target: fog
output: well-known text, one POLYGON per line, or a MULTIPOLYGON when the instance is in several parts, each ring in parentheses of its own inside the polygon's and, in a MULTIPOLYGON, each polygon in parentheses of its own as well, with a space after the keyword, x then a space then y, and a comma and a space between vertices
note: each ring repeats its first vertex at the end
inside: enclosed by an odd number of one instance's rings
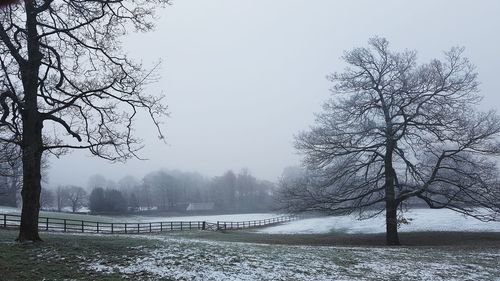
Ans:
POLYGON ((293 147, 294 135, 312 125, 314 117, 330 94, 330 84, 324 77, 330 73, 342 70, 344 66, 340 58, 344 50, 366 45, 368 38, 376 35, 387 37, 393 49, 416 49, 422 62, 441 55, 452 46, 466 46, 465 55, 477 66, 482 94, 485 98, 482 105, 483 109, 500 109, 500 101, 497 86, 500 57, 498 53, 500 45, 500 1, 494 1, 413 1, 289 1, 232 1, 177 0, 165 10, 158 11, 159 20, 155 31, 147 34, 131 34, 124 39, 125 50, 130 56, 152 67, 159 59, 163 62, 157 74, 160 78, 157 83, 149 87, 149 91, 165 95, 171 116, 163 127, 167 143, 158 139, 156 129, 145 118, 139 122, 136 132, 144 141, 145 147, 140 154, 148 161, 131 160, 126 163, 113 164, 91 156, 85 151, 76 151, 57 159, 51 157, 47 183, 52 186, 70 184, 86 186, 89 177, 97 173, 116 180, 128 175, 141 178, 148 173, 163 168, 199 172, 209 177, 223 174, 228 169, 239 170, 246 167, 256 177, 275 182, 285 167, 298 164, 300 160, 293 147))

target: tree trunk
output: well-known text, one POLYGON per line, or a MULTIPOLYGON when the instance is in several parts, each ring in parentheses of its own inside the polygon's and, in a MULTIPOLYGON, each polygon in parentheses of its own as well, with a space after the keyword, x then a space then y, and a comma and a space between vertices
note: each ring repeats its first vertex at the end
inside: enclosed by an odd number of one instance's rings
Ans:
POLYGON ((16 207, 18 206, 17 203, 19 187, 20 175, 21 164, 17 158, 15 163, 12 167, 13 174, 12 175, 11 184, 10 189, 11 187, 11 191, 12 198, 11 198, 13 206, 16 207))
POLYGON ((387 200, 386 203, 386 241, 387 245, 391 245, 392 246, 396 245, 400 245, 399 237, 398 233, 397 216, 397 206, 395 202, 395 200, 387 200))
POLYGON ((397 222, 397 203, 395 199, 395 186, 394 186, 396 177, 394 167, 393 169, 392 156, 396 143, 389 139, 386 149, 386 155, 384 161, 385 169, 384 173, 385 177, 385 190, 386 212, 386 241, 387 245, 400 245, 398 233, 397 222))
POLYGON ((25 130, 23 134, 26 141, 31 142, 23 148, 23 187, 21 193, 23 201, 22 206, 21 221, 19 235, 17 239, 19 242, 32 241, 42 241, 39 236, 38 229, 38 221, 40 205, 41 181, 41 163, 42 151, 41 128, 39 130, 38 134, 29 139, 26 135, 33 134, 27 130, 25 125, 25 130))
POLYGON ((63 205, 62 207, 63 202, 62 202, 63 200, 62 195, 63 197, 62 192, 62 188, 60 187, 59 186, 56 192, 57 202, 57 208, 58 212, 61 212, 63 205))
POLYGON ((37 19, 36 8, 33 1, 25 1, 26 17, 27 53, 28 58, 25 62, 20 62, 20 67, 24 93, 24 108, 21 112, 23 125, 22 139, 23 183, 21 194, 23 200, 22 207, 20 230, 18 238, 18 242, 31 241, 42 241, 39 236, 38 229, 38 220, 40 205, 41 181, 41 161, 43 150, 42 130, 43 124, 43 119, 39 112, 37 99, 38 87, 38 78, 42 57, 38 40, 37 19))
POLYGON ((42 129, 43 125, 43 121, 38 110, 36 95, 37 91, 36 83, 30 85, 26 82, 25 87, 25 107, 22 118, 23 120, 22 160, 23 164, 23 185, 21 193, 22 199, 22 208, 20 230, 18 238, 18 242, 31 241, 41 241, 38 232, 38 220, 40 205, 41 183, 41 162, 43 150, 42 129))
POLYGON ((41 241, 38 232, 38 220, 40 205, 41 183, 41 161, 43 150, 42 132, 43 122, 39 113, 36 101, 36 86, 32 88, 25 87, 26 98, 25 109, 23 112, 23 136, 22 145, 23 185, 21 193, 22 199, 22 208, 20 230, 18 238, 18 242, 31 241, 41 241))

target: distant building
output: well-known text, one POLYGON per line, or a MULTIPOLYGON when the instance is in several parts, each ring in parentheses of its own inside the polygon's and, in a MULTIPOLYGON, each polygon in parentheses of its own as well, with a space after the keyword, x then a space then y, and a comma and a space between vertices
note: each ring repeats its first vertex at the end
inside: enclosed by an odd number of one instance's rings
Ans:
POLYGON ((215 205, 214 202, 208 202, 204 203, 190 203, 186 209, 186 211, 209 211, 214 210, 215 205))

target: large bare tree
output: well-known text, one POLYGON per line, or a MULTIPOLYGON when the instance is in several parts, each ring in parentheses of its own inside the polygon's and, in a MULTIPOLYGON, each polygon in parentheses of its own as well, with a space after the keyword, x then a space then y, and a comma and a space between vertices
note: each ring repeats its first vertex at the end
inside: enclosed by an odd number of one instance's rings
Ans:
POLYGON ((166 115, 166 108, 161 102, 162 97, 144 94, 144 85, 153 80, 151 72, 129 59, 121 50, 121 37, 131 30, 148 31, 153 28, 154 12, 158 7, 168 4, 168 0, 92 0, 88 1, 62 0, 26 0, 0 9, 0 132, 0 141, 17 144, 21 147, 23 164, 22 217, 18 241, 39 241, 38 222, 42 154, 47 151, 58 155, 69 149, 87 149, 95 155, 113 161, 136 157, 137 150, 141 148, 140 140, 133 136, 134 125, 139 111, 143 110, 157 127, 161 138, 160 124, 161 118, 166 115))
POLYGON ((447 208, 483 220, 493 220, 500 212, 500 184, 496 162, 492 157, 500 155, 500 120, 494 111, 484 113, 475 110, 479 100, 477 75, 473 65, 463 56, 463 48, 453 48, 445 54, 442 60, 435 59, 425 64, 418 64, 415 51, 394 52, 390 50, 387 39, 375 37, 369 40, 369 46, 348 51, 342 56, 348 66, 343 72, 328 76, 334 83, 332 98, 324 104, 323 111, 317 115, 315 126, 297 136, 296 147, 304 156, 307 176, 284 182, 283 200, 291 211, 318 210, 334 213, 348 213, 359 211, 365 215, 376 215, 385 211, 386 221, 387 245, 399 245, 398 228, 398 210, 402 211, 409 201, 422 201, 431 208, 447 208))

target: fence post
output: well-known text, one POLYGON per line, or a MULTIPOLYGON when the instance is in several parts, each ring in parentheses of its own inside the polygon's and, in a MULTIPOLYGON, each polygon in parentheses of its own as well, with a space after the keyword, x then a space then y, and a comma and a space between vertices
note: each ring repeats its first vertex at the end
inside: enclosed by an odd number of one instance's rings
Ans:
POLYGON ((150 221, 149 226, 149 230, 151 234, 152 232, 152 224, 150 221))
POLYGON ((99 222, 98 221, 96 226, 97 228, 97 233, 99 233, 99 222))
POLYGON ((4 228, 6 228, 7 224, 7 216, 5 213, 3 216, 3 221, 4 219, 3 224, 4 228))
POLYGON ((82 219, 81 228, 83 234, 84 232, 84 222, 82 219))
POLYGON ((138 222, 137 227, 137 232, 139 235, 140 231, 140 225, 138 222))
POLYGON ((114 234, 114 223, 111 223, 111 234, 114 234))
POLYGON ((124 223, 124 226, 125 234, 127 234, 127 223, 124 223))
POLYGON ((47 216, 46 221, 46 231, 50 230, 49 229, 49 219, 47 216))
POLYGON ((192 222, 190 220, 189 225, 189 230, 193 229, 192 228, 192 222))
POLYGON ((173 222, 170 222, 170 229, 172 232, 173 228, 173 222))
POLYGON ((160 232, 164 231, 163 230, 163 222, 160 222, 160 232))
POLYGON ((205 230, 206 228, 206 223, 204 220, 202 223, 202 230, 205 230))
POLYGON ((64 232, 66 232, 67 228, 67 223, 66 219, 63 220, 64 224, 64 232))

